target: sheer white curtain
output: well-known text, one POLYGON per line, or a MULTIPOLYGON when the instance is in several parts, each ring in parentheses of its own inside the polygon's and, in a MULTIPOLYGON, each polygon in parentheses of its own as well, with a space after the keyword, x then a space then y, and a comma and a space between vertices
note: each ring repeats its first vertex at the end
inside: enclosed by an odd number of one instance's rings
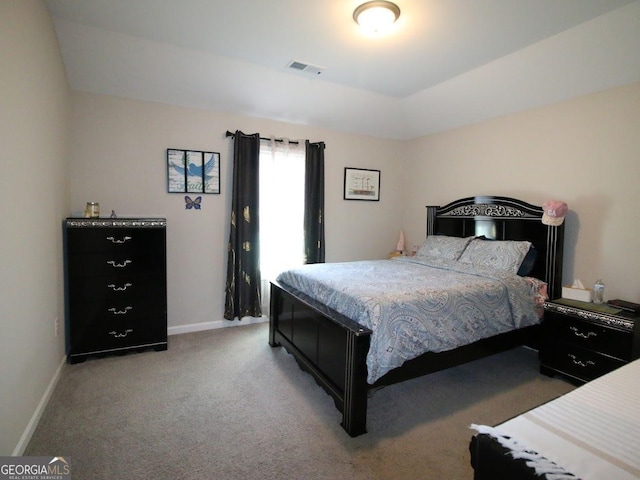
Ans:
POLYGON ((277 142, 272 137, 271 141, 261 141, 260 148, 259 202, 260 228, 260 266, 262 281, 263 312, 269 312, 269 281, 275 278, 282 270, 304 264, 304 227, 305 147, 304 142, 291 143, 287 140, 277 142))

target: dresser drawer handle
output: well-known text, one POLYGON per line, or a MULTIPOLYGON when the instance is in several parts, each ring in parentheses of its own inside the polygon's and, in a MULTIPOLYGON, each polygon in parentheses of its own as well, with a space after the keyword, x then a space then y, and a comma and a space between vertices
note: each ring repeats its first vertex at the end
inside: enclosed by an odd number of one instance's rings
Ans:
POLYGON ((110 335, 112 335, 116 338, 122 338, 127 336, 128 334, 133 332, 133 329, 127 329, 120 333, 113 331, 109 332, 110 335))
POLYGON ((596 363, 590 360, 585 361, 581 360, 579 360, 576 356, 572 354, 568 354, 568 356, 571 360, 574 365, 585 368, 594 366, 597 364, 596 363))
POLYGON ((115 268, 123 268, 132 263, 132 260, 126 260, 122 263, 119 264, 112 260, 105 262, 115 268))
POLYGON ((122 244, 132 239, 132 237, 128 236, 124 236, 121 240, 119 239, 115 239, 116 238, 111 236, 105 238, 110 241, 114 244, 122 244))
POLYGON ((569 328, 573 333, 575 336, 587 339, 591 337, 591 336, 596 337, 598 333, 590 331, 583 333, 576 327, 573 326, 569 328))
POLYGON ((123 310, 118 310, 114 307, 108 309, 108 311, 114 314, 115 315, 124 315, 128 313, 129 311, 133 309, 134 308, 130 306, 126 306, 123 310))
POLYGON ((132 283, 126 283, 121 286, 122 287, 118 287, 114 284, 110 284, 106 286, 114 291, 124 291, 128 289, 130 287, 132 287, 132 283))

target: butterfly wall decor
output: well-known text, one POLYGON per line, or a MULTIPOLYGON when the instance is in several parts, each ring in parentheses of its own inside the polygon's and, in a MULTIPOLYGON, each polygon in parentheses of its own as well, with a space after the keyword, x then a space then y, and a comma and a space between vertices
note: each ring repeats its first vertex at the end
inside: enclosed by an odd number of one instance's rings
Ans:
POLYGON ((199 196, 192 200, 190 196, 186 195, 188 196, 183 197, 185 198, 185 209, 193 209, 200 210, 201 208, 201 204, 202 198, 203 197, 199 196))

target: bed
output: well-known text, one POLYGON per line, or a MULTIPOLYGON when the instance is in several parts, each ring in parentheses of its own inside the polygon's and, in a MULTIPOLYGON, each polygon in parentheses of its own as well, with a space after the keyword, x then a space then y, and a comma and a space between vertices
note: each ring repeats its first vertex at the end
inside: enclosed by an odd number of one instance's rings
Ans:
MULTIPOLYGON (((473 299, 465 303, 466 327, 460 327, 462 342, 454 345, 439 341, 443 329, 456 329, 442 325, 433 333, 410 333, 405 327, 407 323, 418 323, 412 317, 382 304, 376 315, 364 314, 374 319, 367 323, 351 303, 331 292, 326 296, 318 295, 318 288, 303 292, 304 286, 295 282, 284 272, 271 286, 269 342, 272 347, 283 346, 333 399, 342 416, 341 425, 350 436, 366 434, 367 397, 378 388, 473 360, 523 344, 536 345, 540 322, 531 320, 531 313, 520 315, 510 328, 503 328, 474 335, 479 318, 488 314, 479 312, 473 299), (409 359, 385 359, 381 368, 370 358, 374 353, 386 350, 378 344, 378 327, 395 315, 411 319, 397 332, 388 334, 403 344, 441 343, 434 348, 409 359)), ((437 250, 438 241, 443 238, 454 244, 458 241, 465 244, 458 258, 448 257, 450 250, 426 267, 417 259, 406 258, 357 263, 357 271, 345 285, 361 284, 363 278, 379 277, 391 292, 388 299, 394 308, 406 308, 404 292, 392 288, 402 276, 398 269, 410 268, 412 272, 424 267, 437 270, 440 280, 458 268, 454 265, 469 249, 502 248, 498 245, 529 242, 535 252, 535 260, 529 265, 527 278, 544 281, 548 298, 558 298, 561 288, 562 250, 565 225, 551 226, 541 223, 543 209, 515 198, 490 196, 462 198, 443 206, 427 206, 427 236, 423 248, 437 250), (381 274, 375 268, 383 263, 389 273, 381 274), (487 246, 492 240, 498 240, 492 248, 487 246)), ((410 308, 437 311, 438 301, 410 308)), ((465 266, 459 274, 475 278, 481 276, 477 271, 469 272, 465 266)), ((304 267, 307 269, 334 269, 330 264, 304 267)), ((495 311, 517 309, 517 305, 496 306, 495 311)), ((506 286, 507 278, 484 279, 506 286)), ((505 297, 504 293, 489 293, 483 303, 491 303, 491 295, 505 297)), ((441 304, 448 303, 447 293, 440 294, 441 304)), ((521 294, 508 294, 507 302, 521 294)), ((534 290, 538 287, 530 282, 530 288, 534 290)), ((490 289, 483 283, 480 290, 490 289)), ((486 265, 474 265, 482 270, 486 265)), ((528 250, 525 256, 531 260, 528 250)))
POLYGON ((470 446, 471 459, 475 480, 486 480, 498 478, 508 480, 546 479, 551 480, 602 480, 627 480, 640 478, 640 416, 637 411, 640 400, 640 388, 637 381, 640 376, 640 360, 636 360, 580 387, 558 398, 494 427, 471 425, 478 433, 473 437, 470 446))

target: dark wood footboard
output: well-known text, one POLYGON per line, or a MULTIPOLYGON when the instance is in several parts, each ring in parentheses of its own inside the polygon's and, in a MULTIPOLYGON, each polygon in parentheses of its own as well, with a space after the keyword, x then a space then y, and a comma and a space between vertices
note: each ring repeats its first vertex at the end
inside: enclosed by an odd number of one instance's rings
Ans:
POLYGON ((539 325, 504 333, 496 336, 480 340, 453 350, 439 353, 428 352, 387 373, 372 385, 368 385, 366 360, 370 343, 371 331, 293 288, 276 282, 271 282, 271 306, 269 332, 269 344, 273 347, 284 346, 295 359, 303 370, 309 372, 315 380, 333 398, 337 408, 343 415, 341 425, 351 437, 366 433, 367 401, 369 392, 381 387, 414 378, 474 360, 521 345, 534 344, 539 332, 539 325))
POLYGON ((343 415, 341 425, 351 437, 366 433, 367 392, 368 392, 366 358, 369 349, 371 330, 365 328, 353 321, 295 290, 272 281, 271 288, 271 305, 269 335, 269 343, 272 347, 283 346, 292 354, 302 369, 311 373, 317 383, 325 389, 333 398, 338 409, 343 415))

